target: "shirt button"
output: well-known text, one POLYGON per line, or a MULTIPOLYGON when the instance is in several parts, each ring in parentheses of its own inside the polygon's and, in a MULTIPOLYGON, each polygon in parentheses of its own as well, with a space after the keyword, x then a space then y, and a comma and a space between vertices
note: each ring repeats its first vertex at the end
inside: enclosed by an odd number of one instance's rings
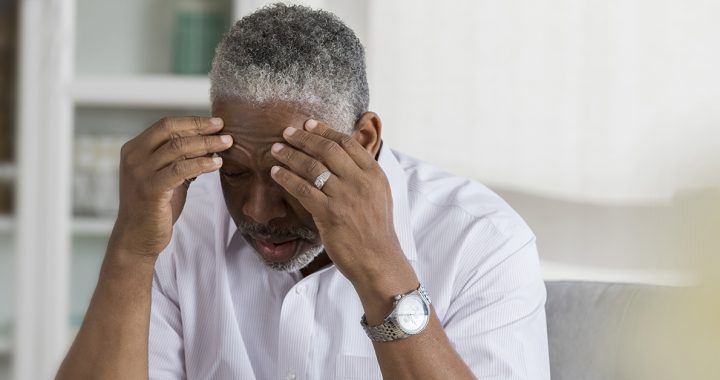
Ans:
POLYGON ((296 294, 300 295, 304 290, 304 286, 302 285, 298 285, 300 286, 296 286, 295 290, 296 294))
POLYGON ((290 368, 287 372, 286 380, 294 380, 296 379, 296 375, 294 371, 291 369, 290 368))

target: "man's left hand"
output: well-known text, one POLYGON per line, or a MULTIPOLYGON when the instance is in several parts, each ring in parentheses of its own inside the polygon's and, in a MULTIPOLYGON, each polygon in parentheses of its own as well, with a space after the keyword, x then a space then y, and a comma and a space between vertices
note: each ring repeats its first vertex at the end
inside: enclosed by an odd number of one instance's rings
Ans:
POLYGON ((359 284, 375 281, 385 282, 394 274, 387 272, 393 268, 406 270, 409 266, 402 252, 393 224, 393 210, 391 190, 386 176, 372 155, 358 142, 350 136, 332 129, 324 123, 309 119, 305 124, 305 129, 287 128, 282 134, 288 144, 275 143, 272 148, 273 156, 286 166, 274 166, 271 171, 272 178, 301 203, 312 215, 328 255, 335 265, 357 288, 359 284), (328 169, 332 173, 320 190, 314 184, 316 178, 328 169))

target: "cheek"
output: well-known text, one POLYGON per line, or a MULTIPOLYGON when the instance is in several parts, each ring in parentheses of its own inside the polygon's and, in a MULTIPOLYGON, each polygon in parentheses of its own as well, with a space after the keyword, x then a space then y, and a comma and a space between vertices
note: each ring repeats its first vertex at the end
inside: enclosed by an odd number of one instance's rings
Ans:
POLYGON ((237 222, 238 218, 242 216, 242 200, 244 196, 241 189, 237 187, 229 185, 221 176, 220 182, 226 206, 229 212, 233 219, 237 222))
POLYGON ((301 203, 287 193, 284 197, 288 206, 292 211, 292 212, 303 225, 309 228, 315 232, 318 232, 313 219, 312 215, 303 207, 301 203))

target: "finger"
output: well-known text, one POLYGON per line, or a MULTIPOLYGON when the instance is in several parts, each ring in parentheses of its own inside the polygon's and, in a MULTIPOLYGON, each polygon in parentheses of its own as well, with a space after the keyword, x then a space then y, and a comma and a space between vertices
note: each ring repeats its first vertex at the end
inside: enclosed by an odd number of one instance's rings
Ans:
POLYGON ((374 166, 376 162, 373 156, 356 140, 350 135, 341 132, 331 128, 325 123, 310 119, 305 122, 304 126, 307 131, 321 136, 334 142, 344 149, 359 167, 363 169, 368 169, 374 166))
MULTIPOLYGON (((328 169, 323 163, 292 147, 281 143, 275 143, 270 150, 276 159, 287 166, 292 172, 303 178, 310 183, 313 184, 317 177, 328 169)), ((324 186, 323 191, 324 193, 329 194, 324 186)))
POLYGON ((162 169, 153 177, 154 185, 162 191, 173 189, 183 184, 186 179, 190 179, 198 176, 202 174, 212 172, 218 170, 222 165, 222 159, 219 157, 200 157, 187 160, 181 160, 173 162, 162 169))
POLYGON ((340 177, 351 176, 357 172, 358 166, 342 147, 335 142, 319 135, 311 133, 305 130, 288 127, 283 132, 283 136, 288 143, 294 147, 321 161, 324 164, 334 173, 340 177))
POLYGON ((138 140, 143 145, 142 150, 153 152, 167 141, 173 138, 201 135, 210 135, 219 132, 223 127, 223 121, 219 118, 214 118, 190 116, 188 117, 167 117, 160 120, 154 124, 144 132, 138 140))
POLYGON ((279 166, 274 166, 271 170, 271 177, 292 196, 300 202, 305 209, 309 211, 312 215, 320 215, 324 211, 328 196, 304 179, 287 169, 279 166))
POLYGON ((161 146, 152 156, 154 169, 159 169, 179 159, 189 159, 223 151, 231 147, 233 141, 231 136, 227 135, 219 135, 203 136, 196 136, 172 138, 161 146))

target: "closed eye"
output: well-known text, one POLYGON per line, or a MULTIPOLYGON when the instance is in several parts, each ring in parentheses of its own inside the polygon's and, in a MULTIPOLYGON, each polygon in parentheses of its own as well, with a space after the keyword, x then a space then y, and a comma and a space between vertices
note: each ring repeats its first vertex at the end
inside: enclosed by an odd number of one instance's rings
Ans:
POLYGON ((250 173, 246 171, 236 171, 238 172, 229 171, 225 169, 220 169, 220 172, 223 176, 228 177, 241 177, 246 175, 250 173))

